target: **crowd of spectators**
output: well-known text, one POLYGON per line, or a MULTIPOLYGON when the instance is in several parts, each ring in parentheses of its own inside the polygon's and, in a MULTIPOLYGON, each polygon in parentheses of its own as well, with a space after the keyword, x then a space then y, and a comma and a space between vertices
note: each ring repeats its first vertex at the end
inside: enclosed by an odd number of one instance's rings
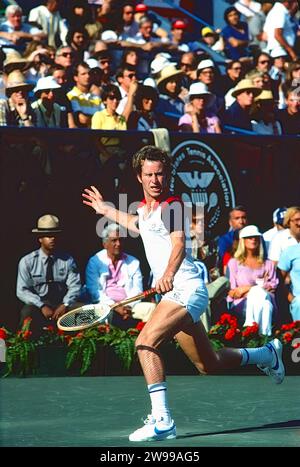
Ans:
POLYGON ((147 130, 160 127, 203 134, 231 131, 233 127, 259 134, 277 135, 286 134, 300 134, 300 100, 299 91, 300 69, 299 50, 300 38, 298 3, 294 0, 268 1, 240 0, 225 10, 224 17, 226 25, 221 31, 207 27, 198 29, 187 19, 170 18, 162 25, 160 19, 145 4, 132 1, 103 0, 100 5, 92 5, 85 0, 71 0, 61 16, 61 0, 49 0, 30 10, 26 18, 18 5, 11 5, 6 8, 5 17, 0 26, 1 65, 0 86, 0 125, 76 128, 147 130))

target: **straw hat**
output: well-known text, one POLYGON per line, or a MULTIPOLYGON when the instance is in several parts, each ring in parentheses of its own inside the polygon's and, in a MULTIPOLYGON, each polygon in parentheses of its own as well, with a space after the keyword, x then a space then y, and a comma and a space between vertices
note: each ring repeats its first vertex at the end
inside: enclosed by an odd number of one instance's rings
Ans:
POLYGON ((59 219, 55 216, 50 214, 46 214, 38 219, 37 226, 37 228, 32 229, 32 233, 37 233, 45 235, 52 234, 56 234, 62 232, 62 231, 59 227, 59 219))
POLYGON ((200 96, 204 98, 205 98, 208 107, 210 107, 215 102, 216 96, 208 90, 206 85, 204 83, 198 82, 196 83, 192 83, 189 89, 189 90, 188 94, 190 98, 193 96, 200 96))
POLYGON ((29 62, 24 58, 16 51, 11 51, 7 56, 3 63, 3 69, 6 74, 8 74, 15 70, 19 70, 22 71, 30 67, 31 63, 32 62, 29 62))
POLYGON ((273 94, 272 91, 268 90, 262 90, 262 91, 255 99, 255 101, 268 100, 274 100, 273 94))
POLYGON ((18 70, 14 70, 9 74, 7 78, 6 89, 6 95, 8 96, 18 89, 22 89, 28 91, 32 90, 34 86, 34 85, 30 84, 26 82, 22 72, 18 70))
POLYGON ((158 80, 157 81, 157 85, 161 85, 164 82, 172 77, 178 76, 179 78, 179 75, 183 76, 183 72, 180 70, 176 69, 174 65, 167 65, 166 67, 161 70, 160 76, 158 80))
POLYGON ((242 80, 238 82, 238 83, 234 89, 233 93, 232 91, 232 96, 235 97, 236 97, 241 93, 246 91, 249 90, 253 91, 255 97, 256 97, 261 93, 261 89, 255 87, 251 79, 242 79, 242 80))

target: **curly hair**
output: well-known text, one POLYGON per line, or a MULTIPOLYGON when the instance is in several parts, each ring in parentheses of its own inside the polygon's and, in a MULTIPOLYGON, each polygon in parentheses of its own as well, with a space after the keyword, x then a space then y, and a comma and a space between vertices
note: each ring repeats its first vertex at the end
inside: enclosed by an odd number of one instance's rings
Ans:
POLYGON ((163 163, 166 174, 171 174, 172 165, 171 158, 167 152, 155 146, 147 145, 142 148, 136 153, 134 155, 132 161, 132 166, 136 174, 140 176, 141 172, 143 163, 145 160, 154 161, 159 161, 163 163))

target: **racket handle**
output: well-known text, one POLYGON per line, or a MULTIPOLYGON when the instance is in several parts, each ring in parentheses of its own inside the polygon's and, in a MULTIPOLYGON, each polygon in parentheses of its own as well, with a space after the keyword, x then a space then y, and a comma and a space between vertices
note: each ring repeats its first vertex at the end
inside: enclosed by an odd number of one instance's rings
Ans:
POLYGON ((156 294, 157 293, 155 288, 151 288, 137 295, 130 298, 126 299, 114 304, 112 307, 113 308, 117 307, 118 306, 123 306, 138 300, 144 299, 156 294))

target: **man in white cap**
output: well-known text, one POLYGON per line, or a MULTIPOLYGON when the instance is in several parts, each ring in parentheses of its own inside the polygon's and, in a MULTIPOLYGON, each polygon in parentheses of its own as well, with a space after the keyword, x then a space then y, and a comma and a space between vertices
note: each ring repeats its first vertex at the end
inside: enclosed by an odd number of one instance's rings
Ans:
POLYGON ((63 122, 66 121, 65 111, 62 110, 59 104, 55 102, 55 91, 61 87, 52 76, 47 76, 39 79, 35 88, 34 87, 34 92, 37 100, 31 104, 34 111, 36 119, 36 124, 38 127, 51 128, 59 128, 63 126, 63 122))
POLYGON ((28 317, 32 318, 31 329, 33 338, 37 338, 42 333, 42 328, 50 324, 55 324, 58 318, 68 311, 70 308, 74 308, 78 305, 77 301, 80 295, 81 287, 80 277, 77 266, 73 258, 69 254, 56 251, 57 237, 61 232, 58 218, 51 214, 46 214, 39 218, 37 224, 37 228, 32 229, 40 244, 40 248, 28 254, 21 259, 18 266, 17 287, 17 296, 24 305, 21 311, 21 323, 28 317))

